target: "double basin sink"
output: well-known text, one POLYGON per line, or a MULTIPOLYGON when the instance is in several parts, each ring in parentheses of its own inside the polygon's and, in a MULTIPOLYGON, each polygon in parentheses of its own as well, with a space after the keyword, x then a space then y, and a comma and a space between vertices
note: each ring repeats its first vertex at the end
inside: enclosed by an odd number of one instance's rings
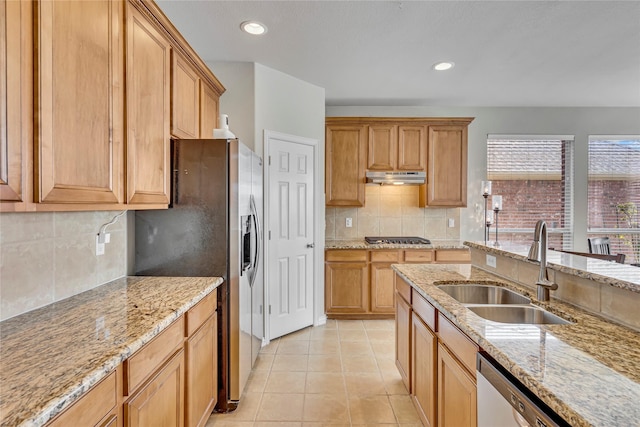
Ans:
POLYGON ((480 284, 457 284, 455 285, 441 285, 437 287, 462 304, 479 316, 488 320, 501 323, 522 324, 569 324, 572 323, 543 309, 531 304, 531 300, 527 297, 509 289, 497 286, 480 284))

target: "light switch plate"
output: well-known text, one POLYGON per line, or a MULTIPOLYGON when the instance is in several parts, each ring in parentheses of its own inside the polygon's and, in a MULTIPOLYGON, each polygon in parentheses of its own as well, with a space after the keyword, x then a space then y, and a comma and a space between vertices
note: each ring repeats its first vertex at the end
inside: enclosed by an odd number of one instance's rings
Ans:
POLYGON ((448 227, 451 228, 455 227, 455 219, 453 218, 449 218, 448 221, 448 227))
POLYGON ((488 254, 486 256, 486 265, 490 267, 496 268, 496 257, 488 254))

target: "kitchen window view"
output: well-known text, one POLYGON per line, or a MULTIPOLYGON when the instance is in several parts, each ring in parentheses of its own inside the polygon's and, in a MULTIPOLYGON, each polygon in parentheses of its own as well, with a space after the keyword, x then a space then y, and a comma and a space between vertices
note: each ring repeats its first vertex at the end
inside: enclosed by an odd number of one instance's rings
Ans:
POLYGON ((502 210, 499 214, 498 221, 500 241, 526 241, 530 238, 537 220, 545 219, 549 228, 549 247, 570 249, 572 244, 573 222, 573 172, 574 162, 573 137, 561 136, 511 136, 489 135, 487 142, 487 179, 492 181, 492 197, 502 196, 502 210))
POLYGON ((636 264, 640 263, 640 217, 638 211, 640 204, 640 136, 619 137, 605 136, 591 136, 589 140, 588 237, 609 237, 611 253, 625 253, 627 263, 636 264))

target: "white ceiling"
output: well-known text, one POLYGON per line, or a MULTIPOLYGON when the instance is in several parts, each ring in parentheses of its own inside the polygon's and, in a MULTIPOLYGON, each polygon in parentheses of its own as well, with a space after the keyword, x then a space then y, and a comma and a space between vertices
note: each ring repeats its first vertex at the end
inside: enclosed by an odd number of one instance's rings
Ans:
POLYGON ((319 1, 227 1, 155 0, 204 61, 243 61, 256 62, 326 89, 327 105, 522 106, 640 106, 640 1, 319 1), (240 31, 239 24, 246 20, 259 20, 269 28, 263 37, 250 36, 240 31), (456 66, 448 72, 436 72, 430 68, 440 60, 454 61, 456 66))

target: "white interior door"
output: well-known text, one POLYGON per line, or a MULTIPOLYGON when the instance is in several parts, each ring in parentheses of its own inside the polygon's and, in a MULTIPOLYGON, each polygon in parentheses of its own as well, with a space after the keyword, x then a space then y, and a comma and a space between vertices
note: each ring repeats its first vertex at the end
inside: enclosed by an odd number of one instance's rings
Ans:
POLYGON ((314 206, 314 141, 302 138, 278 134, 269 134, 267 144, 268 156, 265 163, 268 171, 268 198, 265 205, 269 213, 268 226, 265 235, 268 247, 267 282, 268 293, 269 339, 273 339, 313 324, 314 252, 323 248, 314 248, 314 227, 315 223, 314 206))

